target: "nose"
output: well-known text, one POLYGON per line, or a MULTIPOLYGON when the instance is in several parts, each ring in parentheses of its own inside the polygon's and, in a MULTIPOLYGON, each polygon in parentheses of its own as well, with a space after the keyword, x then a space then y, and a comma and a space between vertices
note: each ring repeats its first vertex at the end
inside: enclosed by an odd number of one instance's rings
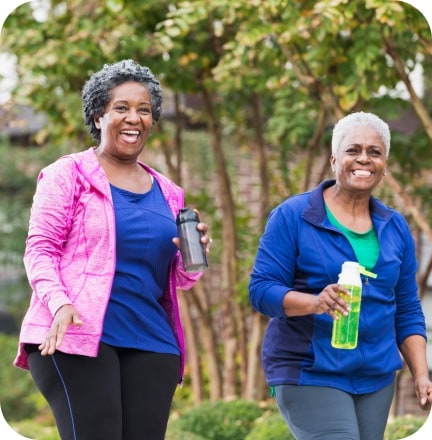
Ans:
POLYGON ((366 148, 362 148, 359 153, 357 159, 357 161, 362 162, 368 162, 369 160, 369 156, 366 148))
POLYGON ((140 118, 138 113, 136 110, 132 109, 131 109, 127 112, 126 119, 127 121, 131 123, 135 123, 139 122, 140 118))

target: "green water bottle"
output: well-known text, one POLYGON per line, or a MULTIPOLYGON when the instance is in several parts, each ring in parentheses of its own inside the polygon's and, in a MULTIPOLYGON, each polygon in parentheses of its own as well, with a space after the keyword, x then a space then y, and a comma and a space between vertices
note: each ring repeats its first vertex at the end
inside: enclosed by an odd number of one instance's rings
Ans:
POLYGON ((339 318, 333 321, 331 345, 336 348, 343 349, 353 349, 357 346, 359 318, 361 305, 361 300, 362 284, 360 274, 362 268, 357 262, 347 261, 342 264, 342 270, 339 276, 338 284, 342 285, 348 290, 348 294, 338 293, 345 301, 349 305, 351 309, 346 317, 337 311, 335 312, 339 318))

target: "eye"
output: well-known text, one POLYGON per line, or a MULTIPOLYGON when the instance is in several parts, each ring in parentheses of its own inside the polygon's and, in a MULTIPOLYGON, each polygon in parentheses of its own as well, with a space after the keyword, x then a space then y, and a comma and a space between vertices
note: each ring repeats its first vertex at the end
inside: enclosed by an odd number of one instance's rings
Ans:
POLYGON ((149 107, 142 107, 138 109, 138 112, 142 114, 147 114, 151 113, 151 108, 149 107))
POLYGON ((373 149, 369 151, 370 155, 374 157, 379 157, 383 155, 381 154, 383 154, 381 150, 377 149, 373 149))
POLYGON ((358 154, 359 150, 360 149, 356 146, 350 146, 346 148, 345 152, 348 154, 358 154))
POLYGON ((127 111, 127 107, 124 105, 117 105, 116 107, 115 105, 115 110, 119 112, 125 112, 127 111))

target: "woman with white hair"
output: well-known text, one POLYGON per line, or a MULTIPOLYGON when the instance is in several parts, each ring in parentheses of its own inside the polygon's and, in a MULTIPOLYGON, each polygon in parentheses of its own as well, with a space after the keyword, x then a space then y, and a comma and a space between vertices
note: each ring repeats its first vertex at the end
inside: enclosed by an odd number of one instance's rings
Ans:
POLYGON ((325 181, 311 191, 288 198, 271 212, 259 245, 249 287, 250 301, 255 309, 271 318, 263 342, 262 355, 266 379, 274 394, 281 413, 297 440, 378 440, 383 438, 394 390, 395 372, 402 367, 401 352, 411 371, 419 404, 424 410, 429 409, 432 401, 432 388, 426 358, 426 340, 425 321, 418 295, 416 280, 417 267, 414 241, 405 218, 371 195, 385 174, 390 145, 389 126, 375 114, 359 112, 344 117, 334 126, 330 163, 335 179, 325 181), (366 275, 362 275, 362 297, 357 348, 351 349, 334 348, 331 343, 333 321, 350 310, 342 296, 348 292, 337 281, 344 261, 355 261, 365 268, 366 275), (376 278, 370 277, 369 272, 377 274, 376 278))

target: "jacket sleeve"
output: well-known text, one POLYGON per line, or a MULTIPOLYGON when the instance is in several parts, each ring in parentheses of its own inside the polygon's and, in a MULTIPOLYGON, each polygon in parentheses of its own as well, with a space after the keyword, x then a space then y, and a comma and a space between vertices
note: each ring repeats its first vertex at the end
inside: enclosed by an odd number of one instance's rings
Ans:
POLYGON ((260 240, 249 284, 249 298, 253 307, 262 314, 272 317, 285 317, 283 306, 283 300, 286 294, 293 289, 293 281, 296 264, 297 244, 296 232, 297 228, 294 211, 285 203, 272 210, 264 232, 260 240))
POLYGON ((200 279, 204 272, 189 273, 184 270, 182 259, 180 252, 179 251, 174 262, 175 266, 176 282, 176 286, 180 289, 184 290, 188 290, 200 279))
POLYGON ((30 214, 29 228, 24 256, 24 264, 29 282, 37 298, 48 307, 53 316, 62 305, 72 304, 60 279, 59 265, 70 226, 76 176, 76 169, 72 160, 60 159, 42 170, 39 174, 30 214))
POLYGON ((416 280, 417 264, 415 248, 415 243, 408 225, 401 214, 398 218, 398 227, 400 235, 404 240, 400 240, 405 244, 404 248, 404 252, 401 258, 400 272, 397 284, 395 288, 396 308, 395 322, 397 342, 399 347, 408 336, 416 334, 423 336, 426 340, 426 335, 425 320, 418 294, 417 284, 416 280))

